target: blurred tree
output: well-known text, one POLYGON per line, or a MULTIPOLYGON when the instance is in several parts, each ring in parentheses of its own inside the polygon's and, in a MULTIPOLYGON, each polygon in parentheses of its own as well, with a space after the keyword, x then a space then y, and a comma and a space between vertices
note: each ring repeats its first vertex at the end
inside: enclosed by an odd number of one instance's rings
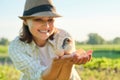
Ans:
POLYGON ((87 44, 104 44, 105 42, 105 40, 100 36, 96 33, 90 33, 88 36, 89 38, 87 42, 87 44))
POLYGON ((6 38, 0 38, 0 45, 8 45, 9 44, 9 40, 6 38))
POLYGON ((113 41, 113 44, 120 44, 120 37, 116 37, 113 41))

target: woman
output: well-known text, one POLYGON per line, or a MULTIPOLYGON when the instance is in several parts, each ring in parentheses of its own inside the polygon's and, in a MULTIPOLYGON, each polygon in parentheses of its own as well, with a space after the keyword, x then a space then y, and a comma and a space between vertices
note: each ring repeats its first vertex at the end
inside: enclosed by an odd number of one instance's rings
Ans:
MULTIPOLYGON (((56 13, 55 7, 53 5, 51 0, 26 0, 26 2, 24 12, 22 17, 20 17, 23 21, 23 26, 20 35, 13 40, 10 44, 9 49, 9 55, 13 62, 16 68, 22 72, 21 79, 19 80, 80 80, 80 78, 74 67, 74 64, 84 64, 89 61, 90 61, 91 57, 91 54, 88 55, 88 54, 79 55, 78 53, 80 52, 76 51, 75 50, 75 46, 74 41, 70 35, 70 34, 63 30, 55 28, 54 26, 54 22, 56 17, 60 17, 60 15, 56 13), (65 46, 64 41, 66 38, 70 38, 71 42, 70 44, 72 45, 71 52, 64 52, 65 49, 64 48, 65 46)), ((88 53, 86 52, 81 52, 84 53, 88 53)))

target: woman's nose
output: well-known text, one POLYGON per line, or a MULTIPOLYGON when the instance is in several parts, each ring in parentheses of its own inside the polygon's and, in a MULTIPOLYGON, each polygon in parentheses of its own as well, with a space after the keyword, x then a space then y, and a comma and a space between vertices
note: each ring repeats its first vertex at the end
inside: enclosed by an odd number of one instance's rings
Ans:
POLYGON ((49 23, 48 22, 44 22, 43 26, 47 28, 49 28, 49 23))

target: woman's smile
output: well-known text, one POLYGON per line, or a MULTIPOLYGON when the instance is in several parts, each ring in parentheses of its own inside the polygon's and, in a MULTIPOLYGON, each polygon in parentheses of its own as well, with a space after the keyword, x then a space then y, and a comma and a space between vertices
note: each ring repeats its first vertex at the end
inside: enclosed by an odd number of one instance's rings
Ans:
POLYGON ((50 30, 37 30, 41 33, 49 33, 50 30))

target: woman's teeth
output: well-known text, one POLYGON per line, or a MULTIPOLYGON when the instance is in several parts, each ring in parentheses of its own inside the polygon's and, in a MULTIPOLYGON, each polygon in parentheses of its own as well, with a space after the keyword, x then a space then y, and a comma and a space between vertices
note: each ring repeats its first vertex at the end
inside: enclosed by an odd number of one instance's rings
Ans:
POLYGON ((39 30, 39 32, 45 33, 49 32, 49 30, 39 30))

